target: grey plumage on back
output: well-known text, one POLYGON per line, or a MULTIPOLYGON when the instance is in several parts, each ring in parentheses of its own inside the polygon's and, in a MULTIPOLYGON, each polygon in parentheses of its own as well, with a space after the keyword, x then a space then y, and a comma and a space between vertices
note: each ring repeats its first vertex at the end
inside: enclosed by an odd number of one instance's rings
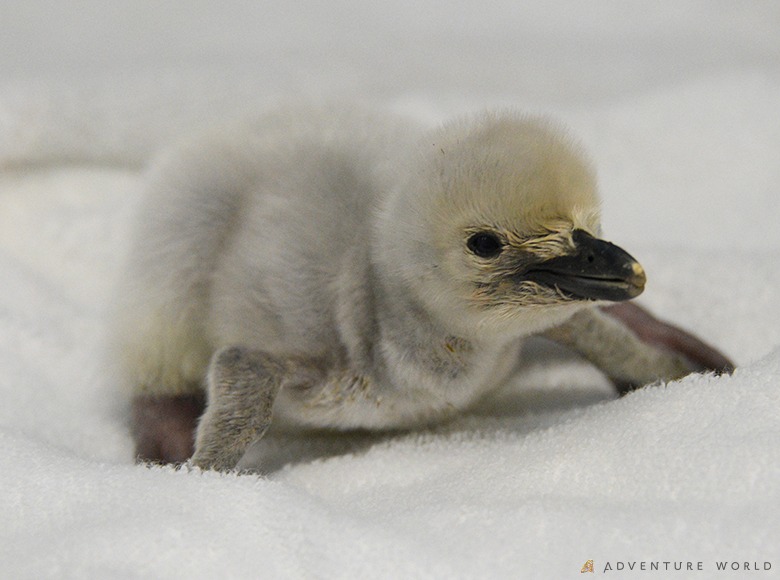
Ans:
POLYGON ((290 108, 222 127, 185 140, 161 156, 148 174, 148 191, 118 303, 114 353, 124 381, 136 398, 196 396, 207 385, 209 407, 200 422, 193 462, 203 468, 234 468, 245 448, 272 424, 282 427, 395 428, 426 424, 460 411, 511 377, 523 338, 541 332, 582 352, 616 381, 638 384, 681 376, 693 368, 688 360, 639 339, 637 334, 596 308, 602 301, 624 301, 642 292, 645 274, 634 258, 600 238, 599 205, 594 176, 578 147, 549 121, 508 112, 484 113, 429 130, 392 115, 337 108, 290 108))
MULTIPOLYGON (((291 112, 263 117, 248 124, 236 123, 191 137, 162 155, 148 173, 148 189, 121 295, 118 355, 124 358, 130 384, 143 390, 175 392, 199 387, 215 344, 263 343, 271 352, 324 351, 334 335, 330 327, 336 292, 335 280, 349 253, 365 261, 367 218, 376 202, 378 157, 391 153, 376 136, 361 140, 352 130, 370 127, 367 119, 355 127, 358 118, 322 112, 298 120, 291 112)), ((403 129, 392 126, 385 137, 388 145, 397 141, 403 129)))

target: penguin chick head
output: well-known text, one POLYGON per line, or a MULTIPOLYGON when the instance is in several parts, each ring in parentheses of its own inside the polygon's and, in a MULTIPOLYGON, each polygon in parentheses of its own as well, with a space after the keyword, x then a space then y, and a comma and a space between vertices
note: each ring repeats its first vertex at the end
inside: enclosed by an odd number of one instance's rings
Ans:
POLYGON ((515 333, 531 333, 559 323, 589 302, 626 300, 641 294, 646 279, 640 264, 619 247, 600 239, 599 202, 594 174, 579 148, 548 120, 509 113, 489 113, 451 123, 430 134, 407 163, 380 214, 377 246, 386 272, 400 282, 403 288, 442 320, 453 321, 463 328, 500 330, 515 333))

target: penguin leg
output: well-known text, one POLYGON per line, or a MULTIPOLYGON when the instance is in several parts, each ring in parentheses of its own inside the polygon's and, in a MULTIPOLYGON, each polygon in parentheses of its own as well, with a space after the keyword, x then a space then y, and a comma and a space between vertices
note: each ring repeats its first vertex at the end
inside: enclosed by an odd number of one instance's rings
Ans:
POLYGON ((197 467, 222 471, 234 469, 250 445, 262 437, 271 424, 273 406, 280 388, 291 385, 311 384, 319 379, 319 368, 302 360, 276 357, 266 352, 239 347, 226 347, 215 354, 210 365, 208 381, 208 406, 199 423, 196 435, 195 452, 190 462, 197 467))
MULTIPOLYGON (((688 359, 680 349, 668 348, 666 341, 659 339, 646 339, 648 331, 643 329, 643 319, 638 314, 631 324, 624 322, 628 315, 621 317, 607 313, 603 309, 596 308, 578 312, 564 324, 547 331, 544 336, 571 348, 581 354, 606 374, 612 381, 621 395, 642 385, 661 380, 673 380, 703 370, 700 361, 688 359)), ((659 332, 668 326, 639 308, 641 314, 648 316, 659 332)))

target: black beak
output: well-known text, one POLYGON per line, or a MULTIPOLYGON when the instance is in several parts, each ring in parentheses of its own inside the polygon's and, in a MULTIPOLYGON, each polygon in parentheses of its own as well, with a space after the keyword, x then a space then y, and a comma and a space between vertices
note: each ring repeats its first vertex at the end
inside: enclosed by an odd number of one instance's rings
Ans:
POLYGON ((575 248, 573 253, 540 262, 527 269, 523 275, 523 279, 558 289, 564 293, 578 299, 621 301, 632 299, 643 292, 646 278, 643 268, 634 258, 618 246, 594 237, 583 230, 575 229, 571 235, 575 248))

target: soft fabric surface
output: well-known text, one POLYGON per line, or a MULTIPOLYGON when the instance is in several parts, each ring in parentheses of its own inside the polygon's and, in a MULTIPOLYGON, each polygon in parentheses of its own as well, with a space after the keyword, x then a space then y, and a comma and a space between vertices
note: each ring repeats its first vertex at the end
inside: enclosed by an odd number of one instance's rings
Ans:
POLYGON ((281 3, 277 8, 236 2, 196 3, 180 11, 148 1, 105 5, 95 0, 72 7, 37 0, 2 8, 0 48, 0 578, 217 577, 577 578, 585 561, 593 558, 595 573, 624 577, 662 576, 652 562, 692 563, 694 569, 674 577, 770 577, 780 575, 780 185, 780 9, 773 3, 670 2, 660 8, 637 2, 446 4, 410 2, 281 3), (434 122, 452 114, 493 105, 510 105, 559 117, 581 138, 600 171, 606 234, 642 261, 650 281, 641 303, 719 346, 739 365, 733 377, 693 376, 616 399, 596 370, 543 343, 528 347, 528 364, 511 388, 460 421, 421 433, 270 439, 253 450, 269 475, 225 475, 133 465, 126 405, 102 359, 104 317, 143 182, 142 166, 156 149, 190 127, 299 95, 374 102, 434 122), (717 562, 737 560, 741 571, 717 572, 717 562), (617 570, 635 561, 649 571, 617 570))

